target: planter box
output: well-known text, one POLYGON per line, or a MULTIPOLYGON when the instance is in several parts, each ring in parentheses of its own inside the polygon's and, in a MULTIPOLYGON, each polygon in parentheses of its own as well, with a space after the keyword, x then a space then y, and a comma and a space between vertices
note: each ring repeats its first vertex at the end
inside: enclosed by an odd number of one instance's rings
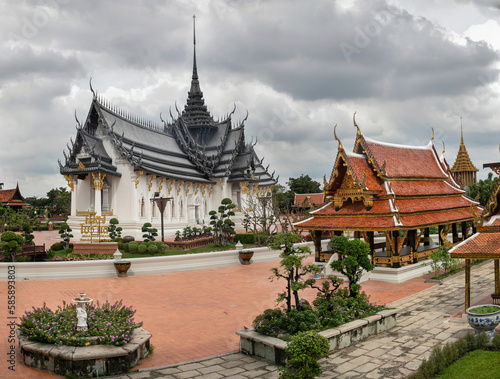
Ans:
MULTIPOLYGON (((350 322, 335 328, 322 331, 318 333, 327 338, 330 343, 330 352, 348 347, 354 343, 363 340, 372 335, 378 334, 390 329, 396 325, 398 309, 391 309, 382 311, 372 316, 350 322)), ((287 342, 277 338, 263 335, 252 329, 240 330, 235 333, 240 336, 240 349, 243 354, 254 355, 282 365, 286 364, 287 358, 285 352, 287 342)))
POLYGON ((69 346, 58 346, 51 344, 30 341, 18 332, 18 338, 20 350, 24 364, 28 366, 43 370, 48 370, 64 376, 79 377, 88 377, 125 374, 140 360, 149 355, 150 342, 151 334, 140 327, 134 331, 134 337, 132 341, 122 346, 102 345, 94 345, 81 347, 69 346))
POLYGON ((196 248, 206 246, 211 244, 212 237, 202 237, 204 238, 199 238, 187 241, 177 241, 169 242, 167 243, 168 247, 172 249, 176 249, 186 251, 196 248))
POLYGON ((106 254, 104 255, 114 254, 118 248, 118 242, 100 242, 102 243, 94 242, 73 242, 73 250, 74 254, 86 255, 91 254, 106 254))

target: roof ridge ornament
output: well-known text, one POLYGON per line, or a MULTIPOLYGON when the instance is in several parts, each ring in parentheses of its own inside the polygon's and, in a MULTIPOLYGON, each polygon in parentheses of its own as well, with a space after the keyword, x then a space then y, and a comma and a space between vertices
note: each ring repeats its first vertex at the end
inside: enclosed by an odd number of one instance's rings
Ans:
POLYGON ((431 127, 432 133, 431 141, 435 140, 434 139, 434 129, 435 128, 431 127))
POLYGON ((357 135, 360 136, 362 134, 358 125, 356 122, 355 118, 356 114, 356 110, 353 115, 353 123, 357 130, 357 135))
POLYGON ((334 136, 335 140, 337 140, 339 145, 338 146, 338 150, 340 151, 344 150, 343 146, 341 142, 336 133, 336 130, 337 124, 335 124, 334 129, 334 136))
POLYGON ((93 88, 92 85, 92 77, 90 77, 89 82, 90 89, 93 95, 93 98, 96 99, 96 93, 93 88))

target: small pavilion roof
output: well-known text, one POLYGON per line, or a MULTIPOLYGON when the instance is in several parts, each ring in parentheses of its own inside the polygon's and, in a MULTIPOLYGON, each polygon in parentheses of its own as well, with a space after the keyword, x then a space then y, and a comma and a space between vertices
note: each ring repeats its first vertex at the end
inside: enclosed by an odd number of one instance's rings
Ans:
POLYGON ((358 230, 363 231, 406 230, 472 220, 471 205, 476 213, 481 213, 482 209, 477 202, 466 196, 464 192, 454 180, 444 156, 438 156, 432 140, 427 145, 421 146, 402 145, 382 142, 364 137, 356 123, 357 134, 353 152, 346 152, 339 139, 338 152, 329 181, 325 181, 325 195, 330 203, 323 207, 311 212, 311 217, 295 224, 298 229, 313 230, 358 230))
POLYGON ((26 206, 27 204, 24 198, 21 194, 19 189, 19 185, 17 183, 16 188, 12 189, 10 189, 0 190, 0 203, 5 206, 17 207, 26 206))

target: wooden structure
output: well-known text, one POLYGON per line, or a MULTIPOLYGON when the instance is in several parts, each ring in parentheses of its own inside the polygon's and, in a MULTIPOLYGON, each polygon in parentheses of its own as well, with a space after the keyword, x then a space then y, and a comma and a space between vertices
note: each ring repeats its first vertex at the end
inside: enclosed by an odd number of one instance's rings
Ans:
POLYGON ((306 210, 304 211, 310 210, 322 205, 325 201, 325 197, 324 193, 310 193, 306 194, 295 194, 293 208, 298 211, 301 210, 306 210))
POLYGON ((0 201, 3 206, 8 206, 14 209, 19 209, 27 205, 24 198, 21 194, 19 188, 18 183, 15 189, 0 189, 0 201))
MULTIPOLYGON (((495 290, 492 297, 495 304, 500 304, 500 266, 499 262, 500 256, 500 178, 497 182, 480 218, 476 218, 476 224, 477 232, 465 241, 459 244, 450 250, 451 257, 465 259, 466 276, 465 279, 465 305, 466 309, 470 307, 470 275, 471 259, 494 259, 495 285, 495 290)), ((483 165, 483 167, 489 167, 500 176, 500 162, 483 165)))
POLYGON ((316 261, 325 261, 330 256, 321 251, 321 238, 341 234, 345 231, 353 231, 370 245, 374 264, 396 268, 426 259, 428 255, 442 243, 450 245, 460 241, 459 230, 460 225, 462 238, 469 234, 472 223, 471 206, 477 213, 482 211, 477 202, 467 196, 454 179, 444 158, 444 153, 439 157, 433 144, 433 139, 425 146, 415 146, 399 145, 376 141, 365 137, 354 119, 354 125, 357 130, 353 153, 346 151, 335 133, 335 137, 338 142, 338 152, 329 180, 324 179, 326 197, 329 202, 324 206, 311 212, 309 218, 294 224, 296 228, 310 231, 316 247, 316 261), (437 227, 439 234, 439 244, 433 243, 429 237, 431 227, 437 227), (385 240, 383 251, 375 251, 380 240, 375 241, 375 233, 379 233, 385 240), (445 238, 451 230, 452 238, 451 242, 445 238))
POLYGON ((469 156, 464 142, 462 124, 461 127, 461 141, 458 153, 454 164, 450 170, 453 174, 457 182, 463 187, 468 187, 473 184, 477 184, 477 179, 476 174, 479 170, 475 167, 471 160, 469 156))

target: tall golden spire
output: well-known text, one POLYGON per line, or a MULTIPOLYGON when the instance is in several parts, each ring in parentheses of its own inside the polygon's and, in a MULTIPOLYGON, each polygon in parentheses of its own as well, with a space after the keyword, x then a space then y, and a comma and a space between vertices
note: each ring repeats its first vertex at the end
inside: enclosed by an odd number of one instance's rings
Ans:
POLYGON ((457 156, 455 162, 450 171, 452 172, 455 178, 461 186, 465 187, 476 183, 476 172, 479 171, 473 164, 470 158, 468 153, 464 142, 462 121, 462 117, 460 117, 461 121, 461 140, 457 156))

